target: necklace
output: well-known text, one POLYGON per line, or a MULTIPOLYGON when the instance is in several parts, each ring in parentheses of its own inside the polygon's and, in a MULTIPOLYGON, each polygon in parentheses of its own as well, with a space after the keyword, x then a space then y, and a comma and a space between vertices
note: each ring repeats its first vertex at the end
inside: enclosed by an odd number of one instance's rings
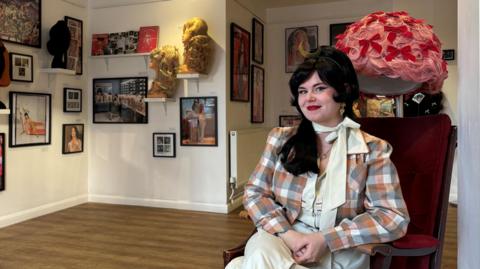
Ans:
POLYGON ((329 153, 330 153, 330 152, 332 148, 331 146, 326 152, 321 154, 320 157, 321 160, 323 160, 327 158, 329 153))

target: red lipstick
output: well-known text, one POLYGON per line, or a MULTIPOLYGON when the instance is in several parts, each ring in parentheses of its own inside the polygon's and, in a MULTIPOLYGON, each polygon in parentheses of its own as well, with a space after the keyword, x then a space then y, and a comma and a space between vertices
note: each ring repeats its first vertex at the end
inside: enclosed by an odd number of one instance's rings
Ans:
POLYGON ((311 106, 307 106, 307 110, 312 111, 316 110, 320 108, 320 106, 314 105, 309 105, 311 106))

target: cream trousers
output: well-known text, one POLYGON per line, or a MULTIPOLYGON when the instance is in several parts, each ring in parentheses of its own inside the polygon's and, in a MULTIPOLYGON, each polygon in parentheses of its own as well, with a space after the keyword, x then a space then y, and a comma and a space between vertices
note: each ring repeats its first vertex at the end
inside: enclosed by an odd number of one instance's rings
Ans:
MULTIPOLYGON (((306 267, 295 263, 290 250, 283 241, 283 240, 259 228, 258 232, 253 235, 248 241, 245 248, 245 256, 238 257, 232 260, 224 269, 327 269, 319 265, 306 267)), ((366 255, 354 249, 347 249, 334 252, 332 256, 333 261, 331 269, 369 269, 369 256, 366 255)))

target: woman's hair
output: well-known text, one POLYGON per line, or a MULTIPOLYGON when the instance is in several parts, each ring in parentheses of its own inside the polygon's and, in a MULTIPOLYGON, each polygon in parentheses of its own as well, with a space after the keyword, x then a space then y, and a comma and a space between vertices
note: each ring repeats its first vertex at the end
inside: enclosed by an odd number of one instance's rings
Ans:
POLYGON ((346 104, 343 116, 354 118, 352 106, 354 101, 359 97, 359 87, 357 77, 353 66, 349 58, 342 52, 334 48, 327 46, 321 46, 315 53, 311 53, 297 68, 290 79, 289 84, 292 97, 291 104, 296 107, 302 118, 300 125, 298 127, 296 134, 289 138, 280 151, 281 161, 285 169, 292 174, 297 175, 304 173, 308 171, 319 173, 317 162, 317 136, 310 121, 306 119, 298 103, 298 90, 299 86, 311 77, 315 71, 323 82, 335 90, 333 98, 335 102, 346 104))
POLYGON ((71 126, 70 138, 74 137, 73 136, 73 131, 72 133, 73 128, 75 130, 75 134, 78 139, 81 134, 79 134, 78 128, 75 126, 71 126))

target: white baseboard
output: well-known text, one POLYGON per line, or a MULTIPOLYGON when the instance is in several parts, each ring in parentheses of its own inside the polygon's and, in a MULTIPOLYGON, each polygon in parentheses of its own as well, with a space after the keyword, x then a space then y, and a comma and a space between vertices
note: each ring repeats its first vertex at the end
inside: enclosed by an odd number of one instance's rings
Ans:
POLYGON ((219 213, 228 213, 228 206, 223 204, 218 204, 198 203, 186 201, 178 201, 164 200, 154 199, 134 198, 117 196, 101 195, 89 195, 88 200, 90 202, 94 202, 114 204, 128 205, 143 206, 165 208, 199 211, 219 213))
POLYGON ((71 207, 84 203, 88 202, 88 197, 89 196, 85 195, 78 196, 55 202, 43 205, 33 208, 13 213, 8 215, 0 216, 0 228, 1 228, 21 222, 44 215, 51 213, 71 207))

